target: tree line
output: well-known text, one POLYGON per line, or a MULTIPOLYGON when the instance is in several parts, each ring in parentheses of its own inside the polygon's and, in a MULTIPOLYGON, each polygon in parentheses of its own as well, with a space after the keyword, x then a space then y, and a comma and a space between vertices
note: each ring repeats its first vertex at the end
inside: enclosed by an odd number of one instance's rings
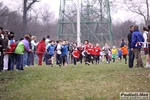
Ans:
MULTIPOLYGON (((32 35, 36 35, 38 38, 38 40, 41 39, 41 35, 42 37, 45 36, 50 35, 52 39, 56 40, 56 36, 58 23, 58 19, 56 18, 55 13, 51 10, 49 5, 40 5, 42 6, 38 9, 34 9, 34 6, 32 6, 40 1, 36 0, 23 0, 24 4, 24 7, 22 13, 21 13, 18 11, 13 11, 8 7, 1 1, 0 4, 0 26, 4 27, 4 29, 12 31, 15 33, 15 38, 18 39, 22 37, 25 33, 28 33, 32 35)), ((137 0, 122 0, 124 1, 116 2, 112 2, 111 9, 112 7, 111 12, 113 12, 114 8, 116 8, 120 6, 122 4, 123 6, 124 7, 119 9, 124 9, 129 11, 140 16, 142 19, 143 17, 144 22, 141 22, 140 26, 143 27, 141 26, 147 25, 150 21, 150 14, 149 16, 150 10, 150 5, 148 0, 139 0, 137 3, 137 0), (141 5, 143 4, 144 6, 141 5)), ((122 40, 120 39, 125 39, 126 41, 127 34, 129 31, 129 30, 130 25, 134 25, 137 23, 131 20, 127 20, 123 22, 120 22, 112 23, 113 35, 114 39, 114 43, 116 44, 122 40)))

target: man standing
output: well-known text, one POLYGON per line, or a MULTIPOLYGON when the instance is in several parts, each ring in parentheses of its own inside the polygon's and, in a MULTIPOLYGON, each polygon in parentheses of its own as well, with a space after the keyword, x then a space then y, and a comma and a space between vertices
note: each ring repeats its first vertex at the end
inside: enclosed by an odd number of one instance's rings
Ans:
POLYGON ((129 54, 128 64, 129 68, 133 68, 134 56, 133 50, 132 52, 131 50, 131 46, 132 38, 132 34, 134 30, 134 26, 130 26, 130 31, 127 37, 128 39, 128 56, 129 54))
POLYGON ((2 32, 3 28, 1 26, 0 28, 0 71, 4 70, 3 69, 3 39, 1 33, 2 35, 2 32))
POLYGON ((143 64, 141 57, 141 51, 142 45, 144 41, 144 39, 141 32, 140 33, 139 28, 136 24, 134 27, 134 31, 132 35, 132 38, 131 49, 132 47, 131 51, 133 51, 136 59, 136 67, 139 68, 137 67, 142 67, 143 68, 144 67, 143 64))
MULTIPOLYGON (((150 23, 148 26, 148 38, 147 36, 148 40, 147 38, 148 45, 148 49, 149 61, 149 65, 150 63, 150 23)), ((148 66, 148 68, 149 68, 149 67, 148 66)))

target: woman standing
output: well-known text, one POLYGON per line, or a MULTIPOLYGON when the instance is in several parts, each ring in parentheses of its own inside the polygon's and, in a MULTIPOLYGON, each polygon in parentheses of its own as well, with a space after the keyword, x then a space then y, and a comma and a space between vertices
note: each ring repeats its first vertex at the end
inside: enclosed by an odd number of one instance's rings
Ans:
POLYGON ((24 52, 30 52, 33 50, 29 49, 29 44, 30 36, 29 35, 25 35, 23 40, 18 43, 15 50, 16 56, 16 69, 19 70, 24 70, 23 67, 23 56, 24 52))
POLYGON ((42 59, 44 54, 46 50, 46 46, 45 39, 44 37, 38 44, 37 47, 38 61, 38 65, 40 65, 41 67, 42 63, 42 59))

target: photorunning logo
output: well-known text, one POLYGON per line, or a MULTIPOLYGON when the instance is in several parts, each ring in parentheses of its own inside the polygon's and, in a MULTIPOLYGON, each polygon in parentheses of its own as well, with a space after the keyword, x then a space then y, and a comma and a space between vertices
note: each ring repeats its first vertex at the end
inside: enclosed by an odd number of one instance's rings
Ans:
POLYGON ((123 100, 128 100, 126 99, 135 100, 149 100, 149 92, 120 92, 120 99, 123 100))

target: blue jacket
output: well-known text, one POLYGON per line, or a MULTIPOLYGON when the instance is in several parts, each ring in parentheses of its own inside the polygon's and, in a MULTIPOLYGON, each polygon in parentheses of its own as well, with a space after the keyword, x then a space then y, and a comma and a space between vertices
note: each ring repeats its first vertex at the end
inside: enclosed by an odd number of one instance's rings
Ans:
POLYGON ((50 44, 47 48, 48 54, 50 55, 54 55, 54 52, 55 46, 50 44))
POLYGON ((144 42, 144 39, 141 32, 139 30, 135 30, 132 35, 132 39, 131 48, 142 48, 142 42, 144 42))
POLYGON ((118 50, 118 56, 122 56, 122 50, 118 50))
POLYGON ((68 53, 68 45, 63 45, 62 47, 62 51, 61 56, 67 55, 68 53))

